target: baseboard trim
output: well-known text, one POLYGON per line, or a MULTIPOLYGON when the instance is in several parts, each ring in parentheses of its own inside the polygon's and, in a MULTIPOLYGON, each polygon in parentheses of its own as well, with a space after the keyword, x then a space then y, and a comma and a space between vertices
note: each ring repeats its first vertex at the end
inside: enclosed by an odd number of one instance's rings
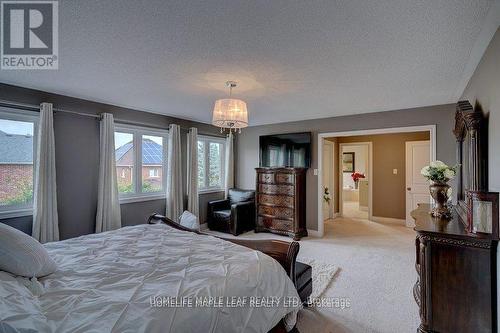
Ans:
POLYGON ((340 215, 338 212, 336 213, 334 213, 332 217, 333 218, 324 218, 324 221, 326 221, 330 219, 335 219, 339 217, 340 215))
POLYGON ((372 216, 371 220, 374 222, 391 224, 395 224, 404 226, 406 225, 406 221, 404 219, 400 219, 384 217, 372 216))
POLYGON ((313 237, 321 237, 320 233, 318 232, 320 231, 308 229, 307 228, 308 236, 313 237))
MULTIPOLYGON (((313 237, 321 237, 319 231, 310 229, 307 229, 308 235, 308 236, 313 237)), ((209 230, 208 225, 208 223, 204 223, 200 225, 200 231, 205 231, 209 230)))

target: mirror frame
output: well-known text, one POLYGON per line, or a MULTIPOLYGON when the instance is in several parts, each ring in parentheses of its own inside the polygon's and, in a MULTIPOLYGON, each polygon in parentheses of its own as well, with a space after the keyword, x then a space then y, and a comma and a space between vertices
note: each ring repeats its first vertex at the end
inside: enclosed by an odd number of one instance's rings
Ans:
POLYGON ((456 106, 454 134, 457 140, 456 157, 459 166, 457 174, 457 203, 455 209, 463 224, 467 226, 467 213, 470 208, 466 198, 466 190, 479 191, 487 190, 487 134, 486 119, 480 107, 473 108, 469 101, 459 101, 456 106), (468 162, 468 173, 464 174, 463 166, 461 164, 465 157, 468 162), (463 156, 464 147, 468 143, 468 156, 463 156), (468 184, 470 188, 464 188, 464 183, 468 184), (465 137, 470 137, 470 140, 465 141, 465 137), (466 176, 468 182, 463 182, 466 176))

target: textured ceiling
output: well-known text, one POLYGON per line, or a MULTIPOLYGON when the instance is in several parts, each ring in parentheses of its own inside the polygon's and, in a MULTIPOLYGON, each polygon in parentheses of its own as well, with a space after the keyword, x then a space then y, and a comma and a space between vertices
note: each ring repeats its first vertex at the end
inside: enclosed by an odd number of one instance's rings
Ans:
POLYGON ((207 1, 121 0, 65 0, 59 2, 59 71, 0 71, 0 82, 8 83, 158 113, 209 122, 214 100, 226 96, 225 80, 235 80, 241 83, 234 94, 248 102, 250 125, 380 111, 456 102, 460 82, 464 82, 470 56, 492 3, 488 0, 362 0, 341 1, 237 0, 207 1))

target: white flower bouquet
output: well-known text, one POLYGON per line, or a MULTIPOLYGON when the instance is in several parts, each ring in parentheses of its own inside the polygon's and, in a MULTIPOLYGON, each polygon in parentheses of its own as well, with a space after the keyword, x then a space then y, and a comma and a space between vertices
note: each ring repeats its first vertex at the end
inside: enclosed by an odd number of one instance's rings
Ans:
POLYGON ((458 165, 451 167, 447 165, 441 161, 437 160, 438 161, 431 162, 430 165, 426 166, 421 170, 421 174, 427 179, 435 183, 446 183, 452 179, 456 176, 456 172, 458 168, 458 165))

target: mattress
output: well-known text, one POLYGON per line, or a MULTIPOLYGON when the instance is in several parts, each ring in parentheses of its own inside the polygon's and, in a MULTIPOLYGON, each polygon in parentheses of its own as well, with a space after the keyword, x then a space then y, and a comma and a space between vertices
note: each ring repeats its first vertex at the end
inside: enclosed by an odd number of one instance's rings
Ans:
POLYGON ((45 290, 41 296, 35 297, 24 285, 26 280, 0 271, 0 332, 238 332, 267 332, 285 317, 290 328, 295 322, 297 312, 301 307, 296 289, 280 264, 265 254, 210 236, 181 231, 166 225, 160 224, 125 227, 115 231, 89 235, 44 245, 59 267, 56 272, 39 280, 45 290))

